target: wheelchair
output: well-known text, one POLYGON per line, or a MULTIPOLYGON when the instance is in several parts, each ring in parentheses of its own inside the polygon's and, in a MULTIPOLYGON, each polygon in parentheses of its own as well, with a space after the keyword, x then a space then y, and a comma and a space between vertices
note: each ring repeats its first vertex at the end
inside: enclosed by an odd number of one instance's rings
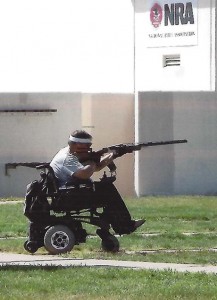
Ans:
MULTIPOLYGON (((78 182, 72 185, 66 186, 59 188, 53 170, 49 164, 43 164, 35 167, 40 171, 40 180, 35 180, 28 184, 25 198, 24 209, 24 215, 29 219, 28 238, 24 244, 24 249, 30 253, 35 253, 39 248, 44 247, 48 253, 54 255, 70 252, 74 246, 81 243, 85 243, 88 235, 87 231, 83 227, 83 223, 91 224, 97 227, 96 234, 101 238, 101 247, 104 251, 115 252, 119 251, 119 241, 114 235, 109 232, 110 226, 106 220, 103 207, 93 207, 87 205, 85 208, 77 206, 73 207, 73 201, 72 197, 76 198, 80 195, 84 196, 94 190, 94 182, 89 181, 85 182, 78 182), (70 202, 69 206, 66 204, 70 202)), ((112 182, 116 179, 115 175, 107 176, 105 172, 100 181, 104 185, 108 182, 112 182)))

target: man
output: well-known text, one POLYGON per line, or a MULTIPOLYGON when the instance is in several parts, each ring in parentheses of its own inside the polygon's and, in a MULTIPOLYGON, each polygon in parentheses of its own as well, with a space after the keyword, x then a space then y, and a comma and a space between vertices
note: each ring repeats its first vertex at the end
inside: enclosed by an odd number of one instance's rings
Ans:
MULTIPOLYGON (((91 177, 93 173, 99 171, 109 165, 113 160, 113 153, 105 154, 98 163, 88 159, 88 154, 91 148, 92 142, 92 136, 85 131, 81 130, 75 130, 69 137, 68 146, 60 150, 53 159, 50 164, 58 181, 59 187, 69 184, 91 182, 91 177)), ((145 222, 145 220, 132 220, 129 212, 123 200, 114 185, 110 182, 93 182, 93 189, 89 190, 80 189, 79 194, 80 196, 73 198, 73 194, 67 196, 69 201, 71 201, 73 205, 79 208, 98 207, 103 207, 104 211, 103 215, 107 223, 111 225, 115 232, 119 234, 128 234, 133 232, 145 222)))

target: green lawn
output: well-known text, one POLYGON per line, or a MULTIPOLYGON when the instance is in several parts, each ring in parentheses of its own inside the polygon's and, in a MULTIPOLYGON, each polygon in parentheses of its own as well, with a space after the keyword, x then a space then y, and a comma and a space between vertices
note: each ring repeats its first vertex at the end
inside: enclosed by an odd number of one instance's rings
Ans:
POLYGON ((186 273, 180 273, 168 271, 163 272, 157 271, 136 270, 109 268, 91 268, 87 267, 63 268, 49 268, 9 267, 3 268, 0 272, 0 282, 1 286, 0 293, 0 299, 5 300, 14 299, 18 300, 29 299, 48 299, 46 300, 61 299, 105 299, 109 300, 120 299, 139 299, 160 300, 188 299, 192 300, 209 299, 217 299, 217 286, 216 284, 217 276, 213 275, 186 273))
MULTIPOLYGON (((92 258, 162 262, 208 264, 217 265, 217 253, 213 251, 217 246, 217 197, 199 197, 181 196, 179 197, 146 197, 138 199, 127 199, 126 203, 131 213, 134 218, 146 217, 147 222, 134 233, 130 235, 119 237, 120 249, 119 253, 107 253, 102 251, 100 247, 100 239, 95 233, 95 226, 85 225, 90 236, 86 243, 75 246, 73 251, 63 256, 75 258, 92 258), (166 250, 170 250, 169 254, 166 250)), ((74 268, 2 267, 0 271, 0 299, 40 299, 44 297, 48 299, 102 299, 208 299, 217 299, 216 275, 198 273, 181 273, 166 271, 156 271, 134 270, 115 268, 88 268, 78 267, 74 268)), ((4 204, 0 206, 0 251, 20 253, 26 253, 23 247, 27 230, 28 221, 22 214, 22 203, 16 204, 4 204)), ((40 248, 35 254, 46 254, 45 248, 40 248)))
MULTIPOLYGON (((101 251, 100 246, 101 241, 95 232, 97 227, 89 225, 85 225, 90 237, 85 244, 81 244, 73 249, 69 256, 78 257, 109 257, 127 259, 149 261, 149 257, 153 260, 177 262, 195 262, 200 263, 211 262, 216 265, 215 254, 212 249, 217 247, 217 197, 146 197, 138 199, 127 199, 126 203, 133 217, 138 218, 145 217, 147 222, 133 234, 119 237, 120 245, 120 252, 116 254, 108 254, 101 251), (149 250, 177 250, 177 253, 164 253, 160 251, 153 254, 149 250), (195 249, 199 251, 197 256, 191 251, 195 249), (146 254, 143 253, 148 250, 146 254)), ((28 220, 23 215, 23 203, 5 204, 1 205, 0 216, 0 238, 8 237, 5 239, 0 239, 0 247, 1 251, 13 251, 21 253, 25 253, 23 247, 23 243, 27 234, 28 220)), ((44 249, 40 248, 37 253, 45 253, 44 249)))

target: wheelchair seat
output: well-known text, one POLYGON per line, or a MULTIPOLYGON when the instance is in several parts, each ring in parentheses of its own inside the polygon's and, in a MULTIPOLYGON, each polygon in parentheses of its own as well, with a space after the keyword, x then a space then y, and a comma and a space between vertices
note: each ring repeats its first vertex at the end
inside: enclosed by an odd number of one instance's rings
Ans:
POLYGON ((51 209, 57 212, 68 212, 80 214, 83 209, 92 209, 90 200, 84 208, 81 204, 81 198, 87 197, 93 190, 93 182, 89 180, 79 180, 75 178, 70 183, 66 183, 66 185, 59 187, 58 185, 58 181, 54 173, 53 169, 49 166, 47 169, 46 180, 47 192, 47 196, 51 198, 51 209))

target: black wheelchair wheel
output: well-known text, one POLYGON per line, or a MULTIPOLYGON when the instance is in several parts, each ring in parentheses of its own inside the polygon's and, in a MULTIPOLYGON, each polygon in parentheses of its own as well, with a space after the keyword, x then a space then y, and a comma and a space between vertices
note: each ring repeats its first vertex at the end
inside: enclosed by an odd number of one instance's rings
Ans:
POLYGON ((119 250, 119 242, 117 238, 113 235, 111 235, 107 236, 108 237, 102 239, 101 246, 104 251, 111 252, 118 252, 119 250))
POLYGON ((62 225, 54 225, 47 230, 44 237, 44 246, 47 251, 51 254, 59 254, 69 252, 72 250, 75 244, 75 236, 73 232, 66 226, 62 225))
POLYGON ((30 253, 35 253, 38 249, 39 248, 37 242, 31 241, 27 241, 29 240, 25 241, 24 245, 24 249, 30 253))

